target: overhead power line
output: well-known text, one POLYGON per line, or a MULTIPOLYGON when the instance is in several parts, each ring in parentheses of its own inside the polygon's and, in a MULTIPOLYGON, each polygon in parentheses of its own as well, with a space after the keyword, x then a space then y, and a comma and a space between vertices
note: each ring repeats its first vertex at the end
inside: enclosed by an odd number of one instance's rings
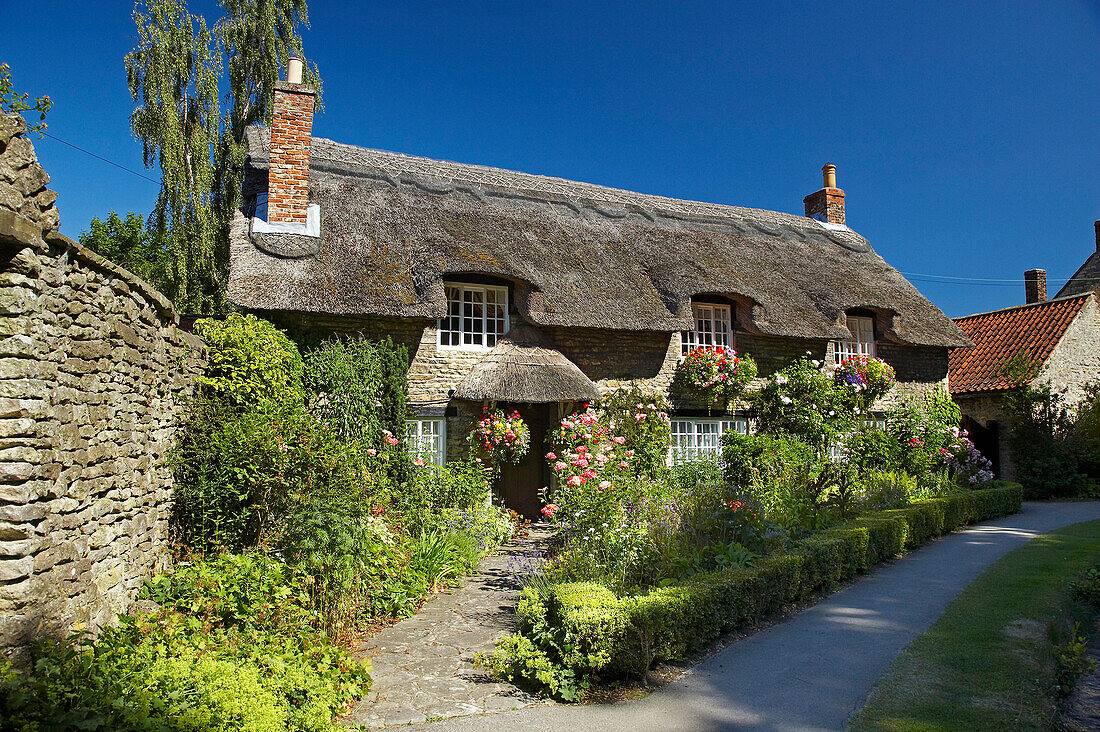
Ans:
POLYGON ((159 186, 161 182, 143 174, 88 150, 43 131, 42 134, 51 139, 61 143, 108 164, 146 180, 159 186))

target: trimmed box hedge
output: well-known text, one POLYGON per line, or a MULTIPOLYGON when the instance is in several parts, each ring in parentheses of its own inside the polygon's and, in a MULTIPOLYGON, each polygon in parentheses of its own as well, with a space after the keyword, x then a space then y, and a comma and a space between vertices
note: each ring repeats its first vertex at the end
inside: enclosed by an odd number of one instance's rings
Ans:
POLYGON ((532 588, 525 589, 518 608, 521 634, 556 629, 566 640, 562 661, 579 674, 598 673, 606 675, 643 674, 655 660, 676 660, 733 630, 751 625, 793 601, 833 587, 893 557, 963 525, 1019 511, 1023 494, 1020 485, 1001 483, 994 487, 926 501, 905 508, 867 514, 845 525, 820 532, 799 542, 790 553, 767 556, 752 567, 715 571, 666 587, 653 589, 644 594, 621 597, 599 583, 561 583, 539 591, 532 588))

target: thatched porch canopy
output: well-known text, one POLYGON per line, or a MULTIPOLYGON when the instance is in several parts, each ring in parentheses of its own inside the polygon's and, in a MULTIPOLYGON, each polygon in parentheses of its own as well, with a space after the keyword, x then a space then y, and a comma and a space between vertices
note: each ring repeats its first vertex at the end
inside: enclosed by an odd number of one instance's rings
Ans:
POLYGON ((843 314, 852 307, 870 309, 880 315, 887 339, 910 344, 953 347, 971 344, 962 332, 850 228, 785 213, 667 198, 560 179, 366 149, 314 137, 310 155, 310 202, 320 205, 320 236, 308 246, 286 234, 252 233, 247 215, 257 195, 267 189, 269 130, 253 126, 249 130, 244 209, 233 223, 228 299, 245 309, 338 315, 435 319, 446 315, 445 282, 467 275, 490 276, 511 283, 515 310, 524 322, 543 327, 575 327, 669 332, 693 327, 691 298, 707 294, 729 296, 742 306, 737 319, 745 328, 769 335, 821 339, 850 337, 843 314))
POLYGON ((453 393, 454 398, 475 401, 491 401, 532 403, 572 402, 595 401, 598 397, 597 387, 577 366, 560 352, 541 343, 536 335, 527 328, 516 327, 480 360, 468 375, 459 382, 453 393))

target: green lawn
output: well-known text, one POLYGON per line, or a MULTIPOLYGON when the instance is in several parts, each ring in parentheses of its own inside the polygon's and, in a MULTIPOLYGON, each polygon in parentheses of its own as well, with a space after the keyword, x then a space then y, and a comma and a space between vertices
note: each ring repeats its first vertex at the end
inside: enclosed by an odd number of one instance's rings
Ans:
POLYGON ((853 719, 852 731, 973 730, 1050 730, 1057 713, 1053 651, 1049 630, 1052 621, 1063 612, 1067 584, 1100 556, 1100 520, 1070 526, 1040 537, 1000 559, 954 600, 937 622, 906 649, 874 687, 868 705, 853 719))

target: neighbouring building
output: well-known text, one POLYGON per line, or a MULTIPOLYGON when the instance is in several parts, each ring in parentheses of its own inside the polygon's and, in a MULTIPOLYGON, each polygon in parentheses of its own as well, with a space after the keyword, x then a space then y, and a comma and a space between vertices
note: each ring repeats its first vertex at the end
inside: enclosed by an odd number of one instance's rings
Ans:
POLYGON ((371 338, 390 336, 410 348, 410 397, 418 415, 408 428, 415 443, 439 463, 466 454, 465 438, 484 404, 518 409, 532 428, 533 446, 524 464, 502 470, 499 492, 507 504, 527 515, 538 510, 537 490, 551 481, 542 457, 546 432, 577 405, 628 381, 669 395, 673 405, 673 456, 716 452, 723 431, 748 429, 744 414, 736 409, 718 415, 676 389, 672 380, 681 355, 693 345, 725 345, 754 356, 764 376, 807 351, 825 363, 854 354, 875 354, 893 365, 900 381, 890 400, 947 384, 948 349, 970 344, 962 332, 846 224, 844 194, 836 185, 834 166, 824 167, 824 187, 804 198, 805 216, 667 198, 559 179, 368 149, 311 137, 315 93, 292 63, 287 81, 277 85, 273 125, 249 129, 244 205, 233 223, 228 299, 306 339, 337 332, 360 332, 371 338))
POLYGON ((1063 395, 1067 403, 1074 404, 1082 398, 1085 386, 1100 379, 1100 259, 1100 220, 1095 223, 1097 250, 1051 301, 1046 298, 1046 272, 1040 269, 1028 270, 1024 276, 1026 304, 954 319, 975 345, 952 350, 950 356, 950 389, 963 414, 965 424, 978 448, 993 461, 995 474, 1006 479, 1015 478, 1014 464, 1008 440, 1012 425, 1011 418, 1002 407, 1002 396, 1015 385, 1004 372, 1006 363, 1023 353, 1040 368, 1032 384, 1044 383, 1063 395))

